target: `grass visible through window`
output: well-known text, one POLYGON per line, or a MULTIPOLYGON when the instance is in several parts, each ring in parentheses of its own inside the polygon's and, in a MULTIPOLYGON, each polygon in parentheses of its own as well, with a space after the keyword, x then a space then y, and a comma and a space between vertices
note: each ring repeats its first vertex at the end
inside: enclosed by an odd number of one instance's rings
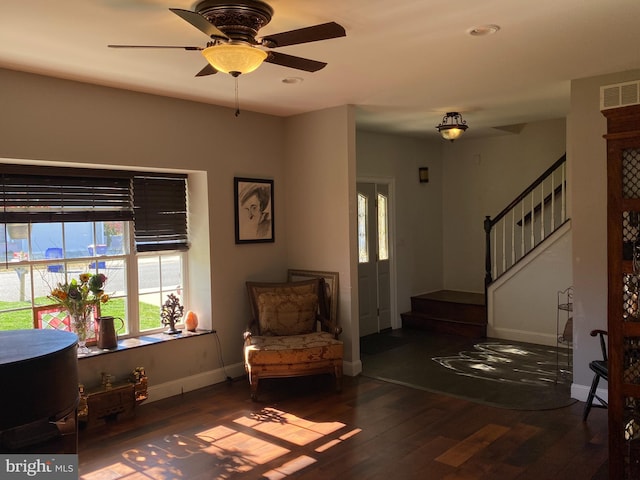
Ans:
MULTIPOLYGON (((0 330, 8 330, 29 329, 33 329, 33 314, 29 304, 25 302, 12 302, 0 301, 0 330), (26 307, 27 309, 7 312, 6 310, 26 307)), ((158 328, 162 326, 160 318, 160 309, 158 306, 141 302, 140 307, 141 319, 140 330, 146 330, 158 328)), ((118 318, 125 318, 125 300, 116 298, 101 306, 101 315, 106 316, 112 316, 118 318)), ((47 304, 47 298, 37 298, 36 304, 43 305, 47 304)), ((122 335, 125 331, 121 326, 117 333, 122 335)), ((119 322, 117 322, 115 327, 119 327, 119 322)))

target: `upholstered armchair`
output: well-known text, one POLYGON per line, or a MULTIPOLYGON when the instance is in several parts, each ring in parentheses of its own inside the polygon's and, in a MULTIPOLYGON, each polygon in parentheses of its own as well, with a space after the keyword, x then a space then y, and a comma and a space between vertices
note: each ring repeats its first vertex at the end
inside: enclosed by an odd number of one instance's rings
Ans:
POLYGON ((320 276, 300 281, 280 283, 246 282, 250 302, 251 317, 248 328, 245 333, 244 356, 245 367, 249 377, 251 397, 256 402, 259 381, 264 378, 289 377, 331 373, 335 378, 336 390, 340 392, 343 369, 343 342, 337 339, 342 330, 337 324, 332 303, 337 301, 337 273, 330 285, 320 276))

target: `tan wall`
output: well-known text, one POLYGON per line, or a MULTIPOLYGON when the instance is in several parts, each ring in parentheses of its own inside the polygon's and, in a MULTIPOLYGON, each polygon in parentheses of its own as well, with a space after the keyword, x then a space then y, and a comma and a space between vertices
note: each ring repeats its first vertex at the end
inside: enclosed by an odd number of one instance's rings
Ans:
POLYGON ((236 245, 234 235, 233 176, 243 176, 275 179, 275 211, 284 212, 286 184, 284 173, 284 126, 281 118, 245 112, 236 118, 232 110, 214 106, 108 88, 0 69, 0 157, 6 162, 21 160, 63 164, 150 169, 174 169, 192 172, 190 200, 195 213, 190 221, 194 244, 190 253, 189 277, 193 295, 189 308, 196 310, 203 325, 218 330, 222 352, 211 335, 159 347, 146 347, 80 361, 81 380, 88 384, 98 382, 101 370, 121 376, 137 365, 146 366, 151 386, 168 383, 179 393, 181 379, 191 375, 210 375, 221 368, 220 355, 226 365, 238 365, 241 360, 241 337, 249 315, 244 283, 249 278, 276 279, 286 272, 287 235, 276 219, 277 241, 272 244, 236 245))
MULTIPOLYGON (((590 330, 607 326, 607 244, 606 143, 602 136, 607 132, 606 120, 599 110, 600 86, 640 79, 640 69, 615 74, 576 80, 571 84, 571 110, 568 118, 567 155, 569 168, 570 202, 572 210, 573 237, 574 315, 575 342, 578 348, 574 352, 574 384, 589 386, 593 375, 588 368, 588 362, 601 357, 597 339, 589 336, 590 330)), ((599 386, 606 389, 606 383, 599 386)))
POLYGON ((567 320, 567 314, 557 309, 558 300, 566 304, 566 297, 558 293, 566 290, 573 284, 571 246, 571 222, 569 221, 557 230, 552 236, 545 239, 544 248, 535 249, 513 268, 495 282, 491 284, 487 291, 488 305, 488 323, 487 336, 544 345, 558 346, 558 336, 562 334, 567 320))
POLYGON ((291 268, 326 271, 335 271, 339 273, 339 305, 338 320, 343 329, 342 339, 346 345, 345 349, 346 371, 351 374, 359 373, 359 346, 356 314, 351 299, 357 297, 357 273, 350 262, 354 254, 355 220, 355 123, 351 106, 343 106, 292 117, 286 120, 286 149, 285 160, 287 184, 286 206, 288 249, 288 264, 291 268))
POLYGON ((192 298, 188 307, 197 311, 202 326, 216 329, 220 342, 210 335, 80 360, 80 379, 89 386, 98 382, 102 371, 121 377, 138 365, 146 366, 154 399, 223 380, 226 375, 242 375, 241 338, 249 316, 245 280, 279 281, 285 278, 287 268, 303 268, 339 271, 341 286, 341 315, 348 343, 352 315, 350 257, 351 228, 350 186, 355 187, 355 122, 350 106, 284 119, 245 111, 235 118, 232 109, 0 69, 2 112, 0 116, 0 163, 17 161, 143 169, 172 169, 189 172, 192 246, 189 256, 189 276, 192 298), (275 243, 235 245, 234 229, 233 176, 274 179, 275 243))
POLYGON ((526 124, 520 133, 483 138, 464 137, 456 142, 442 144, 442 158, 444 181, 443 187, 444 287, 453 290, 484 292, 485 236, 483 224, 486 215, 495 216, 532 182, 565 153, 566 130, 564 118, 526 124))
MULTIPOLYGON (((239 340, 249 312, 243 285, 246 279, 282 279, 288 267, 337 269, 341 275, 341 297, 350 301, 341 308, 344 323, 349 326, 350 362, 358 362, 355 326, 350 319, 357 318, 357 299, 355 224, 355 126, 350 106, 284 119, 244 112, 236 119, 231 109, 90 85, 0 69, 0 160, 5 161, 42 161, 60 164, 191 170, 196 191, 203 197, 195 220, 196 242, 192 251, 190 278, 201 318, 218 331, 222 353, 211 335, 186 341, 177 350, 168 346, 143 348, 132 352, 116 353, 81 362, 81 375, 94 379, 105 368, 118 375, 140 364, 147 366, 152 386, 164 383, 179 391, 181 379, 200 375, 214 380, 221 367, 220 352, 226 365, 238 366, 241 359, 239 340), (235 245, 233 227, 233 176, 251 176, 275 179, 276 239, 275 244, 235 245), (307 242, 325 235, 332 251, 305 258, 307 242), (303 205, 311 193, 330 204, 328 210, 318 203, 307 216, 302 207, 292 210, 291 216, 282 214, 291 205, 303 205), (297 241, 291 238, 301 224, 306 228, 297 241)), ((564 119, 527 125, 520 135, 481 139, 468 138, 441 146, 443 221, 443 287, 481 291, 484 263, 482 217, 492 215, 564 152, 564 119), (515 173, 525 172, 530 179, 515 180, 515 173), (469 231, 458 231, 457 225, 472 225, 469 231)), ((573 264, 576 307, 575 384, 589 385, 588 361, 597 356, 597 347, 587 331, 606 325, 606 215, 604 119, 598 110, 599 86, 640 78, 640 70, 572 82, 571 113, 567 121, 566 147, 569 165, 570 210, 573 228, 573 264)), ((403 174, 410 175, 417 165, 411 164, 403 174)))
POLYGON ((440 139, 431 140, 357 130, 357 178, 392 178, 395 183, 393 205, 395 224, 395 243, 398 314, 409 311, 411 295, 442 289, 443 268, 442 261, 443 242, 442 227, 442 195, 443 181, 440 154, 440 139), (419 183, 418 175, 419 167, 429 167, 429 183, 419 183))

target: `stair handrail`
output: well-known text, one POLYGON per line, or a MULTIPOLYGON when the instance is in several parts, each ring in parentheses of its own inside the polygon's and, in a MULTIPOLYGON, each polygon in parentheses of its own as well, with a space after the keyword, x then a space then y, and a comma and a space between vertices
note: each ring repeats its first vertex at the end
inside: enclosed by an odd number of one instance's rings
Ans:
MULTIPOLYGON (((514 211, 517 206, 522 204, 526 198, 542 185, 544 181, 566 163, 566 154, 564 154, 527 187, 506 207, 497 215, 493 218, 486 216, 484 221, 485 239, 485 287, 489 285, 493 280, 492 269, 491 242, 491 234, 492 230, 501 220, 514 211)), ((565 191, 566 177, 563 177, 561 188, 563 197, 566 195, 565 191)), ((543 208, 546 202, 543 194, 539 207, 543 208)), ((531 209, 531 217, 533 220, 533 214, 536 207, 531 209)), ((532 245, 530 251, 536 245, 532 245)), ((551 193, 555 192, 554 188, 551 193)))

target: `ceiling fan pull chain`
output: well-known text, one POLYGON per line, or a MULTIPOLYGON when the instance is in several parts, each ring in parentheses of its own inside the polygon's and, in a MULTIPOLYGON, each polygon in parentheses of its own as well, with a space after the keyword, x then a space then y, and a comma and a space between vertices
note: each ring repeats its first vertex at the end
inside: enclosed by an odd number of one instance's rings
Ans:
POLYGON ((235 101, 236 109, 235 114, 236 118, 240 113, 239 104, 238 85, 238 76, 235 76, 234 81, 235 79, 235 101))

